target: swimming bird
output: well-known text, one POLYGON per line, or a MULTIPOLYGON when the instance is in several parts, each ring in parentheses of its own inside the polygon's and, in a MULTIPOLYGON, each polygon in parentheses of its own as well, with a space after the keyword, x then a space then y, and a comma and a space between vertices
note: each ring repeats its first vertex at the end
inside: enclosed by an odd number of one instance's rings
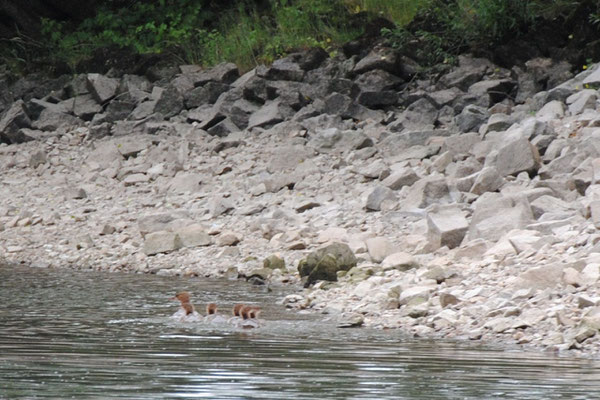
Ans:
POLYGON ((206 307, 206 313, 207 315, 203 318, 206 322, 215 324, 219 323, 223 323, 227 322, 227 320, 224 316, 217 314, 217 310, 218 308, 216 304, 214 303, 209 303, 206 307))
POLYGON ((172 318, 177 318, 183 321, 190 322, 199 320, 200 316, 195 310, 193 306, 190 301, 190 296, 189 292, 179 292, 173 297, 169 299, 174 300, 180 300, 181 307, 176 313, 172 315, 172 318))

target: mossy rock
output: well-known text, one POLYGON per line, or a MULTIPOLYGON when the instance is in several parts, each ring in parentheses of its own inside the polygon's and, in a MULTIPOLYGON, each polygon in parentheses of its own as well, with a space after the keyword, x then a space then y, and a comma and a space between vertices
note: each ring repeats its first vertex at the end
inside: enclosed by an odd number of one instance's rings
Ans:
POLYGON ((333 243, 327 246, 310 253, 307 257, 301 260, 298 265, 298 271, 301 277, 308 277, 304 287, 308 287, 318 280, 337 281, 337 271, 347 271, 356 266, 357 260, 351 249, 346 244, 340 243, 333 243))
POLYGON ((284 259, 276 255, 272 255, 264 259, 263 263, 263 267, 269 269, 273 270, 274 269, 279 269, 285 271, 286 267, 284 259))

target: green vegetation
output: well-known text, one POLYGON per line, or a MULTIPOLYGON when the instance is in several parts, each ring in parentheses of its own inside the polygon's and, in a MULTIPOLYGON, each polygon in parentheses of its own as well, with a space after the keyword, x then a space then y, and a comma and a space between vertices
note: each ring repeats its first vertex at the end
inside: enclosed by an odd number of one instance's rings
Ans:
POLYGON ((160 54, 182 63, 195 63, 209 66, 224 61, 233 61, 245 70, 261 63, 268 63, 292 50, 319 45, 334 55, 342 44, 363 34, 369 20, 383 17, 394 23, 396 28, 382 31, 389 45, 404 49, 424 66, 452 63, 457 52, 470 48, 490 47, 528 33, 549 22, 565 26, 590 25, 597 33, 600 28, 600 3, 596 1, 544 0, 263 0, 259 1, 161 0, 138 2, 110 0, 101 2, 94 17, 78 22, 43 19, 41 33, 37 39, 21 36, 4 42, 3 51, 4 63, 15 69, 27 72, 27 68, 62 65, 75 72, 82 61, 89 60, 97 50, 109 48, 123 49, 134 54, 160 54))

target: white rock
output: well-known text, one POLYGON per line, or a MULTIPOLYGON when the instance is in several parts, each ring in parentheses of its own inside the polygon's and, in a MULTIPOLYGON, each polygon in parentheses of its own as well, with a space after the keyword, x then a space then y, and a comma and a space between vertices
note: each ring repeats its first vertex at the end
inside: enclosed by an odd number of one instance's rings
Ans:
POLYGON ((396 252, 397 250, 396 246, 390 242, 387 238, 379 237, 370 238, 365 241, 369 255, 373 261, 379 263, 383 261, 386 257, 396 252))

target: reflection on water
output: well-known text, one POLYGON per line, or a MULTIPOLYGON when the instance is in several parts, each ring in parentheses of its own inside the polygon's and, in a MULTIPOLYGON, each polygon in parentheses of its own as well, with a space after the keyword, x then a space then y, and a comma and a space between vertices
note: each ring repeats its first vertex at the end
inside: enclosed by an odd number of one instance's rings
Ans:
POLYGON ((265 293, 262 289, 235 282, 134 275, 107 274, 66 270, 45 270, 0 266, 0 398, 70 398, 83 399, 126 398, 293 399, 337 398, 356 399, 586 399, 598 396, 600 386, 600 363, 590 360, 558 358, 545 354, 495 350, 463 344, 408 340, 395 331, 348 330, 336 329, 314 317, 300 316, 287 312, 275 303, 282 293, 265 293), (177 303, 166 300, 177 290, 191 290, 198 305, 214 300, 227 309, 236 301, 253 302, 263 305, 267 322, 259 329, 250 331, 177 322, 167 317, 177 309, 177 303))

